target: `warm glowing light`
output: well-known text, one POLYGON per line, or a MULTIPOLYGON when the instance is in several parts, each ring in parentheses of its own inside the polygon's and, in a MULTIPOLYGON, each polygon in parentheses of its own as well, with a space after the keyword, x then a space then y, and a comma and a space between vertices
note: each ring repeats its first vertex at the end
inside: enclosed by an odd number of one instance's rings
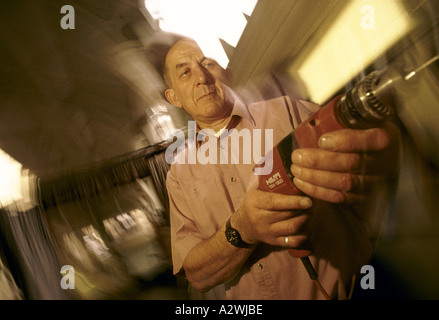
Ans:
POLYGON ((21 185, 21 173, 22 165, 7 154, 4 151, 0 150, 0 207, 8 206, 14 202, 23 198, 22 194, 21 185))
POLYGON ((411 30, 413 23, 404 7, 402 1, 386 0, 355 0, 348 3, 337 19, 325 33, 319 42, 311 50, 304 50, 303 55, 298 58, 297 63, 293 63, 289 70, 294 76, 299 76, 306 86, 310 99, 317 103, 322 103, 328 99, 356 75, 372 63, 376 58, 387 50, 411 30))
POLYGON ((258 0, 149 0, 145 0, 145 6, 153 18, 159 20, 159 25, 162 30, 176 33, 191 37, 198 42, 205 55, 215 59, 223 68, 227 67, 229 60, 219 40, 222 39, 231 45, 236 46, 247 23, 244 14, 250 16, 258 0))

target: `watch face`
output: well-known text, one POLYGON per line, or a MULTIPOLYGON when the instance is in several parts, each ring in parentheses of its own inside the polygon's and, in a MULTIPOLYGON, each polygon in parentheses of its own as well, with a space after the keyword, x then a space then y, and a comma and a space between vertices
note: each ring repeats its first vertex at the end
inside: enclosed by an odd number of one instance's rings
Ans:
POLYGON ((231 228, 229 228, 226 233, 228 242, 235 246, 239 246, 241 243, 241 239, 239 233, 235 230, 231 228))

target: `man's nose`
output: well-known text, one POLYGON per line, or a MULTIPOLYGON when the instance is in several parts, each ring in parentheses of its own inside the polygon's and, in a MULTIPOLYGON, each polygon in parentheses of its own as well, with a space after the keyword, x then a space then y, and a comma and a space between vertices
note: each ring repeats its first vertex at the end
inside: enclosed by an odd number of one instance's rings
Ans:
POLYGON ((212 83, 212 78, 213 78, 210 72, 205 68, 201 65, 199 65, 196 69, 196 77, 197 85, 208 84, 212 83))

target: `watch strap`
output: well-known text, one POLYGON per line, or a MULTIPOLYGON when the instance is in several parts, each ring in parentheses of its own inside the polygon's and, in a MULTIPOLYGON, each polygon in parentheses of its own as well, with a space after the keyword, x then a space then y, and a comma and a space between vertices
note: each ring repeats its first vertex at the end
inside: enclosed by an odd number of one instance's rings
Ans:
POLYGON ((249 248, 253 246, 243 241, 239 232, 231 226, 231 217, 227 220, 226 225, 226 230, 225 232, 227 241, 234 246, 240 248, 249 248))

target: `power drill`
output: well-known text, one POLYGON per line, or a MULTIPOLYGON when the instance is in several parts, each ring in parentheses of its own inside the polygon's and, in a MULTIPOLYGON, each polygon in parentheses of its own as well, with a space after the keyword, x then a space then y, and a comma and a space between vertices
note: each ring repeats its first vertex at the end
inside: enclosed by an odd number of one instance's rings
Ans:
POLYGON ((265 158, 259 166, 264 166, 267 161, 272 161, 272 172, 266 175, 259 175, 259 189, 266 191, 292 195, 300 194, 299 190, 295 187, 290 169, 292 164, 291 153, 298 148, 317 148, 319 138, 326 133, 344 128, 365 129, 377 127, 390 118, 395 114, 394 106, 397 102, 393 90, 393 83, 400 77, 394 69, 388 69, 383 72, 374 71, 360 81, 349 91, 334 98, 317 112, 284 138, 273 148, 272 159, 265 158))
MULTIPOLYGON (((273 148, 272 157, 264 159, 260 166, 265 166, 267 161, 272 161, 272 172, 267 175, 259 175, 259 189, 266 191, 292 195, 296 195, 301 193, 292 182, 294 177, 290 171, 291 163, 291 153, 298 148, 317 148, 319 138, 326 133, 344 128, 365 129, 377 127, 390 118, 396 113, 394 106, 397 105, 396 96, 394 92, 394 82, 401 80, 400 74, 393 67, 381 72, 374 71, 355 84, 353 88, 344 94, 336 97, 284 138, 273 148)), ((305 243, 302 249, 288 249, 290 256, 301 259, 310 277, 319 287, 328 300, 330 298, 323 289, 317 279, 317 275, 308 257, 312 252, 311 243, 305 243)))

